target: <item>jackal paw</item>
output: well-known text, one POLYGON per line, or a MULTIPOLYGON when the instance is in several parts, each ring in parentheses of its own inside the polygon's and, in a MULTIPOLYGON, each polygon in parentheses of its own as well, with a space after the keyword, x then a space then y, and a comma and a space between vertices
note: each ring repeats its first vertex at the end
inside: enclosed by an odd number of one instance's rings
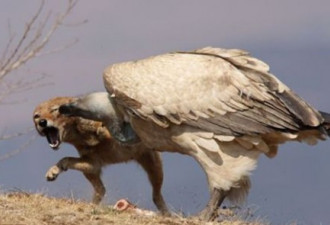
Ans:
POLYGON ((54 181, 57 177, 62 171, 61 168, 60 168, 56 165, 53 166, 47 171, 46 176, 47 181, 54 181))

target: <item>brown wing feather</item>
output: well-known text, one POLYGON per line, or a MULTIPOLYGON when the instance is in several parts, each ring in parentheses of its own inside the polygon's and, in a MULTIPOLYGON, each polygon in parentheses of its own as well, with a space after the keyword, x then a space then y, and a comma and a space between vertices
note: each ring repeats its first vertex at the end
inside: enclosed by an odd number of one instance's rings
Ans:
POLYGON ((294 93, 274 76, 268 72, 269 68, 267 64, 251 56, 245 51, 234 49, 229 50, 214 48, 205 48, 190 52, 170 53, 137 61, 118 64, 109 67, 105 70, 104 79, 107 90, 115 96, 116 101, 141 118, 150 120, 163 127, 167 127, 173 124, 187 124, 220 135, 238 135, 268 133, 274 130, 290 131, 295 132, 307 126, 317 127, 323 120, 317 111, 294 93))

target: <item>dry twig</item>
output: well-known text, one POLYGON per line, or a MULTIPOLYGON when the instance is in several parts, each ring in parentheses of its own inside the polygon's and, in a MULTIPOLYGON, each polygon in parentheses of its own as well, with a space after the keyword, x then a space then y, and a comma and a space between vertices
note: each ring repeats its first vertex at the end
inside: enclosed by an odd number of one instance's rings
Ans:
MULTIPOLYGON (((8 33, 9 37, 0 57, 0 106, 6 104, 14 103, 12 102, 5 102, 11 94, 29 90, 41 86, 45 85, 45 83, 39 83, 45 76, 44 72, 38 77, 21 78, 13 75, 13 70, 14 71, 21 67, 29 61, 39 56, 60 51, 70 47, 78 41, 76 39, 62 46, 57 47, 56 49, 45 51, 45 47, 49 42, 57 30, 62 26, 66 26, 64 22, 79 0, 68 0, 67 5, 63 12, 53 16, 53 12, 44 13, 45 9, 45 0, 41 0, 40 6, 32 17, 26 24, 22 33, 19 37, 12 29, 10 22, 8 22, 8 33)), ((21 152, 35 138, 31 138, 21 146, 7 154, 0 156, 0 161, 8 158, 21 152)), ((19 132, 9 135, 0 135, 0 141, 6 140, 26 134, 26 132, 19 132)), ((85 23, 86 21, 81 22, 85 23)))
MULTIPOLYGON (((6 160, 7 159, 13 157, 13 156, 18 154, 24 150, 35 140, 36 136, 37 135, 34 135, 26 141, 17 148, 8 152, 7 154, 1 155, 0 156, 0 161, 6 160)), ((11 138, 14 137, 16 137, 20 135, 22 133, 17 133, 17 135, 15 136, 11 136, 11 138)))
MULTIPOLYGON (((51 15, 49 12, 45 20, 41 22, 38 27, 36 24, 41 15, 45 4, 45 0, 43 0, 39 8, 35 14, 31 19, 26 25, 23 34, 14 47, 12 47, 13 43, 14 43, 15 35, 10 32, 10 37, 8 42, 3 52, 2 57, 0 61, 0 82, 5 77, 12 71, 18 68, 24 64, 28 61, 40 55, 44 54, 46 53, 41 52, 48 43, 55 32, 63 23, 66 18, 70 13, 75 6, 78 0, 68 0, 68 4, 64 12, 58 15, 48 31, 43 35, 46 26, 51 15)), ((74 44, 77 40, 73 42, 59 48, 55 51, 62 50, 74 44)), ((50 51, 50 53, 54 52, 54 51, 50 51)), ((10 24, 9 29, 10 31, 10 24)))

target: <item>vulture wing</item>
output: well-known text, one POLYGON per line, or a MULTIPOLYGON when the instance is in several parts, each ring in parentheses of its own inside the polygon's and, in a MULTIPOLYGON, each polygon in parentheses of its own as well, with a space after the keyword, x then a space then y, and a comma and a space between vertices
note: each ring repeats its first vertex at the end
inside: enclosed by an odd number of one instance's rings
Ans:
POLYGON ((191 52, 182 52, 170 53, 141 60, 112 65, 104 71, 104 80, 107 91, 114 96, 116 102, 135 115, 147 120, 152 121, 160 126, 165 128, 173 124, 186 124, 217 135, 232 136, 265 134, 273 131, 294 132, 308 128, 319 126, 324 121, 318 111, 309 105, 269 72, 269 66, 263 62, 250 56, 248 52, 236 49, 224 49, 208 47, 191 52))

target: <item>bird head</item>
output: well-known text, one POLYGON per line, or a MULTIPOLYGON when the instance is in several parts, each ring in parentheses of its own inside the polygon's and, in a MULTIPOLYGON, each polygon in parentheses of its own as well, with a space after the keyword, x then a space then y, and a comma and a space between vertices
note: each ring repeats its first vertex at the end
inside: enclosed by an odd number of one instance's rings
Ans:
POLYGON ((94 92, 76 100, 76 101, 66 104, 61 105, 59 108, 59 112, 64 115, 69 116, 74 116, 83 117, 83 118, 102 122, 106 123, 116 116, 116 113, 109 98, 109 94, 106 92, 94 92))

